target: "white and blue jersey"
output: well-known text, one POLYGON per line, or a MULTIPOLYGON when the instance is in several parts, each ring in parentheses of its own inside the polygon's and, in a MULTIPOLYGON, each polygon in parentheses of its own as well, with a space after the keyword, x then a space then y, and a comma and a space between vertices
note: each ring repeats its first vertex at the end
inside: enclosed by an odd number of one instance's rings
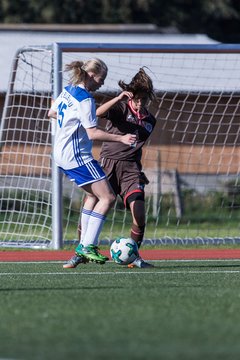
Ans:
POLYGON ((80 86, 74 86, 70 85, 65 88, 52 105, 52 109, 57 113, 57 123, 53 153, 56 164, 63 169, 73 169, 84 165, 93 160, 92 153, 92 142, 89 138, 85 129, 97 126, 96 108, 94 99, 91 94, 87 92, 85 88, 80 86))

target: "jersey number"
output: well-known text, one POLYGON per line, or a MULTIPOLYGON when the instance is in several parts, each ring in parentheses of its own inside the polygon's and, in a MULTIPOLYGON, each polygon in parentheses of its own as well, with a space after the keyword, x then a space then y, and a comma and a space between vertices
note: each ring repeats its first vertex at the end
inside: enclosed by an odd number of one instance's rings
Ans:
POLYGON ((64 117, 64 111, 67 107, 67 105, 65 103, 61 102, 58 106, 58 122, 60 129, 62 126, 62 125, 64 117))

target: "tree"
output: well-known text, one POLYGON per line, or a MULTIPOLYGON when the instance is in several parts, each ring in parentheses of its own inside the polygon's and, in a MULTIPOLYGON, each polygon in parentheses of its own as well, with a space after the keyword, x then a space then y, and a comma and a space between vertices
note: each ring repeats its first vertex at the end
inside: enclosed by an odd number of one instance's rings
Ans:
POLYGON ((240 42, 240 36, 239 32, 240 24, 240 0, 123 0, 119 2, 118 0, 61 0, 61 2, 55 0, 50 1, 48 0, 0 0, 0 20, 4 23, 48 23, 71 24, 98 24, 150 23, 155 24, 161 27, 177 27, 181 32, 188 33, 205 33, 216 40, 228 42, 240 42))

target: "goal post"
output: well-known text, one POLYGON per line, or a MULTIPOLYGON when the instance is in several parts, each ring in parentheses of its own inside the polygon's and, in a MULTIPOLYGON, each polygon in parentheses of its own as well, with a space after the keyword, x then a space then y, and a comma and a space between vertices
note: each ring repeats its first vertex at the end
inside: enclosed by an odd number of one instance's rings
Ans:
MULTIPOLYGON (((52 245, 54 249, 58 249, 62 247, 63 243, 63 229, 62 220, 63 213, 62 209, 63 205, 62 200, 62 176, 57 166, 53 160, 52 163, 52 245)), ((53 52, 53 100, 57 98, 60 93, 62 89, 62 55, 58 45, 55 43, 52 50, 53 52)), ((54 143, 55 129, 55 120, 51 118, 52 124, 52 147, 54 143)))
POLYGON ((47 116, 47 110, 51 103, 52 91, 51 71, 52 67, 52 46, 30 47, 19 48, 13 60, 1 121, 0 134, 1 144, 0 151, 0 190, 1 194, 0 207, 0 246, 39 247, 52 247, 52 197, 51 192, 52 186, 51 163, 51 131, 50 122, 47 116))
MULTIPOLYGON (((146 230, 144 242, 148 244, 190 243, 201 244, 239 242, 240 192, 239 178, 240 158, 240 46, 226 44, 206 45, 132 44, 56 43, 49 46, 31 46, 18 50, 13 65, 1 121, 0 186, 1 195, 0 222, 0 246, 19 246, 59 248, 63 245, 77 241, 77 225, 82 204, 83 192, 61 175, 51 156, 55 122, 48 119, 47 113, 53 99, 57 97, 68 80, 64 73, 64 65, 79 58, 84 60, 90 57, 99 57, 105 61, 109 69, 105 84, 94 95, 97 106, 119 92, 118 80, 128 81, 143 65, 152 79, 157 97, 150 105, 150 110, 157 119, 157 126, 143 150, 143 170, 151 182, 146 187, 146 230)), ((117 236, 129 236, 131 218, 119 199, 108 216, 100 239, 100 243, 108 243, 117 236)), ((93 151, 96 159, 99 155, 100 143, 95 143, 93 151)), ((104 123, 100 121, 99 126, 104 127, 104 123)))

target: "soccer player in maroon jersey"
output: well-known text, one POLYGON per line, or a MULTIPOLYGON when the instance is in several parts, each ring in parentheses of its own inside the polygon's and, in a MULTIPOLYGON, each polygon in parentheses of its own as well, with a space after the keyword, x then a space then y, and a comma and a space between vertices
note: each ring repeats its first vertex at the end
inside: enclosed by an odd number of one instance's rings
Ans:
MULTIPOLYGON (((100 163, 103 169, 106 174, 116 196, 119 195, 122 199, 126 208, 130 209, 132 217, 132 224, 130 233, 130 237, 135 240, 139 249, 144 236, 145 224, 145 213, 144 186, 149 182, 142 170, 141 158, 142 154, 142 147, 148 139, 152 132, 156 123, 155 117, 148 111, 147 106, 155 97, 152 80, 142 67, 137 73, 128 84, 119 80, 119 85, 123 91, 117 96, 97 108, 97 116, 106 120, 106 131, 111 134, 122 135, 126 133, 136 134, 137 139, 134 145, 130 147, 123 144, 104 141, 101 149, 100 158, 100 163)), ((140 256, 128 267, 135 267, 144 268, 154 266, 144 261, 140 256)))

